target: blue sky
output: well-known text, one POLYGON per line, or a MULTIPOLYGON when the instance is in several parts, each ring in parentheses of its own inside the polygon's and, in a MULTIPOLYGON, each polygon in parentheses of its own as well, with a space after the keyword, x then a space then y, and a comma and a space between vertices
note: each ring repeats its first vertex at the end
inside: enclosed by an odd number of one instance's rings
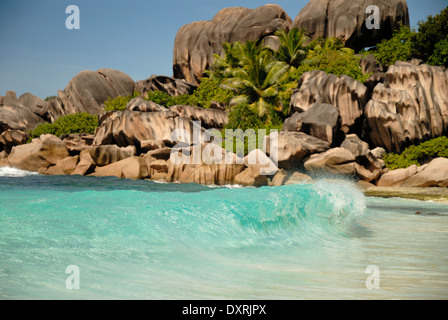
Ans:
MULTIPOLYGON (((100 68, 112 68, 125 72, 135 80, 147 79, 151 74, 172 76, 172 54, 175 35, 182 25, 199 20, 209 20, 221 9, 225 7, 240 6, 254 8, 269 3, 279 4, 293 20, 309 0, 275 0, 271 1, 257 0, 129 0, 125 1, 105 0, 1 0, 0 5, 0 95, 4 95, 7 90, 15 90, 18 96, 26 92, 30 92, 42 98, 56 94, 58 89, 64 89, 72 77, 82 70, 96 70, 100 68), (66 7, 73 4, 80 8, 80 30, 68 30, 65 26, 65 20, 69 15, 65 13, 66 7)), ((407 0, 408 4, 412 27, 429 15, 435 15, 447 6, 446 0, 407 0)))

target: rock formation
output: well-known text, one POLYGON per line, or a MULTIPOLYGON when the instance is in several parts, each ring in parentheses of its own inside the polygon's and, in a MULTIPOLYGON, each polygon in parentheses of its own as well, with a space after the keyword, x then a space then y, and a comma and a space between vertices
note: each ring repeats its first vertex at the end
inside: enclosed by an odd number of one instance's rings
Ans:
POLYGON ((69 83, 63 91, 58 91, 58 97, 57 101, 53 101, 50 107, 51 118, 54 120, 61 116, 75 113, 86 112, 90 114, 99 114, 104 111, 103 104, 109 97, 113 99, 119 96, 128 96, 133 94, 134 86, 134 81, 127 75, 123 72, 111 69, 100 69, 97 71, 83 71, 77 74, 69 83))
POLYGON ((250 9, 238 7, 226 8, 218 12, 212 20, 208 21, 198 21, 183 26, 178 32, 176 36, 174 45, 173 66, 174 77, 184 79, 190 83, 197 84, 204 72, 212 64, 214 54, 220 55, 223 53, 222 44, 226 42, 231 43, 237 41, 243 42, 259 40, 272 35, 279 29, 286 29, 291 25, 291 20, 284 10, 277 5, 265 5, 254 9, 250 9))
MULTIPOLYGON (((186 141, 190 142, 193 138, 193 124, 191 120, 179 116, 175 113, 170 111, 166 112, 138 112, 124 111, 122 112, 114 112, 104 119, 96 130, 95 135, 94 146, 107 145, 115 144, 120 147, 126 147, 130 145, 136 146, 139 150, 141 147, 141 142, 148 140, 156 141, 160 141, 171 146, 175 145, 179 141, 186 141), (178 130, 177 135, 172 137, 173 130, 178 130), (186 132, 189 137, 184 137, 186 132)), ((198 128, 199 132, 204 129, 198 128)))
MULTIPOLYGON (((286 132, 282 131, 278 133, 278 153, 277 157, 278 163, 278 167, 281 168, 288 169, 297 168, 301 166, 304 159, 312 154, 324 152, 330 148, 329 143, 301 132, 286 132)), ((272 157, 275 157, 271 152, 270 146, 273 140, 272 134, 266 138, 266 153, 272 157)))
POLYGON ((297 87, 291 97, 290 106, 290 113, 303 112, 313 107, 315 103, 321 103, 333 105, 337 110, 340 116, 340 124, 341 130, 345 133, 358 133, 361 131, 364 109, 370 97, 370 93, 366 86, 359 82, 345 75, 338 77, 334 75, 328 74, 323 71, 316 70, 304 73, 300 79, 297 87))
POLYGON ((440 67, 436 67, 425 64, 418 65, 404 62, 398 62, 394 65, 390 66, 386 74, 385 82, 376 85, 371 99, 365 109, 368 131, 368 137, 373 145, 383 147, 388 151, 401 152, 407 145, 418 143, 428 139, 440 136, 448 132, 448 71, 440 67))
POLYGON ((134 91, 139 92, 141 97, 147 97, 148 92, 159 91, 167 93, 172 96, 176 96, 190 94, 198 87, 196 85, 189 83, 181 79, 177 79, 173 77, 161 76, 156 76, 154 75, 145 80, 141 80, 135 83, 134 91))
POLYGON ((33 171, 37 172, 40 168, 47 168, 57 163, 57 161, 70 157, 64 142, 55 136, 47 134, 37 138, 33 139, 31 143, 17 146, 13 148, 8 158, 9 163, 12 167, 24 170, 33 171))
POLYGON ((300 12, 292 24, 291 28, 295 27, 305 29, 312 39, 332 37, 341 38, 344 42, 346 46, 358 50, 375 45, 383 39, 391 38, 394 27, 400 24, 409 26, 409 15, 406 0, 379 0, 375 1, 365 0, 352 1, 346 0, 311 0, 300 12), (366 25, 367 19, 371 16, 372 12, 366 13, 366 9, 371 5, 376 5, 379 9, 379 29, 368 29, 366 25))
POLYGON ((339 114, 337 109, 332 105, 321 103, 315 103, 311 108, 302 113, 296 112, 289 118, 285 120, 282 131, 298 132, 302 132, 328 142, 331 146, 334 140, 338 140, 338 124, 339 114))
POLYGON ((26 131, 34 128, 39 124, 44 122, 45 120, 31 110, 33 109, 20 103, 14 91, 8 91, 4 97, 2 97, 0 104, 0 133, 9 129, 26 131))

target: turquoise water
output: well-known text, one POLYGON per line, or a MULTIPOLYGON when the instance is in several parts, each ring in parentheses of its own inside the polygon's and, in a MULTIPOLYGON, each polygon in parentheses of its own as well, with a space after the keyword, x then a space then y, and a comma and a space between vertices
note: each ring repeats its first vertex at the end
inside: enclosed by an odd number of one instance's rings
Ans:
POLYGON ((50 176, 33 175, 10 169, 0 169, 0 299, 448 299, 448 204, 396 199, 366 198, 350 182, 321 180, 313 184, 256 188, 209 187, 196 185, 160 184, 148 181, 132 181, 109 178, 50 176), (79 290, 69 290, 66 286, 66 268, 73 264, 79 268, 79 290), (366 267, 376 265, 379 270, 379 289, 366 289, 366 267))

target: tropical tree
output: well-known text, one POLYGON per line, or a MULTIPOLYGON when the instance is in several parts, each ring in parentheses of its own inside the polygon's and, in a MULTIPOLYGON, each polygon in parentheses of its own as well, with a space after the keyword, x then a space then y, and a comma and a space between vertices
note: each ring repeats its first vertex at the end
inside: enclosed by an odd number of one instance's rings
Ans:
POLYGON ((309 48, 308 41, 309 43, 309 38, 304 31, 297 28, 293 28, 288 33, 285 29, 280 29, 274 34, 279 38, 280 44, 279 49, 275 53, 275 57, 278 61, 282 61, 286 63, 292 67, 297 68, 301 65, 306 58, 308 53, 309 48))
POLYGON ((243 44, 238 42, 234 43, 234 48, 238 55, 240 63, 239 67, 231 69, 230 76, 222 82, 222 86, 234 91, 238 94, 230 101, 231 105, 247 104, 251 107, 258 111, 259 117, 265 117, 268 124, 271 120, 271 110, 282 111, 283 107, 282 93, 279 90, 279 82, 288 72, 290 66, 284 62, 275 60, 271 51, 260 44, 252 41, 243 44))

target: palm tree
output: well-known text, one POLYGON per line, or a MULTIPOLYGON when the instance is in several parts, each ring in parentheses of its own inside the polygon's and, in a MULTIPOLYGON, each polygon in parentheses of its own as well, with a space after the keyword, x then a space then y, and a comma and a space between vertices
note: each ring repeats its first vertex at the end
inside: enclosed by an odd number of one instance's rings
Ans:
POLYGON ((223 81, 223 87, 236 91, 238 95, 231 100, 231 105, 248 104, 253 108, 257 110, 260 117, 267 116, 267 122, 270 122, 272 110, 281 111, 283 107, 279 85, 281 78, 285 76, 290 66, 284 62, 273 59, 272 53, 269 49, 265 48, 259 43, 250 41, 245 44, 235 42, 233 46, 240 62, 240 67, 232 69, 231 76, 223 81))
POLYGON ((308 41, 309 43, 309 38, 304 31, 297 28, 293 28, 288 33, 285 29, 280 29, 274 34, 279 38, 280 44, 278 51, 276 51, 275 56, 277 60, 282 61, 295 68, 299 67, 306 58, 308 53, 309 48, 308 41))

